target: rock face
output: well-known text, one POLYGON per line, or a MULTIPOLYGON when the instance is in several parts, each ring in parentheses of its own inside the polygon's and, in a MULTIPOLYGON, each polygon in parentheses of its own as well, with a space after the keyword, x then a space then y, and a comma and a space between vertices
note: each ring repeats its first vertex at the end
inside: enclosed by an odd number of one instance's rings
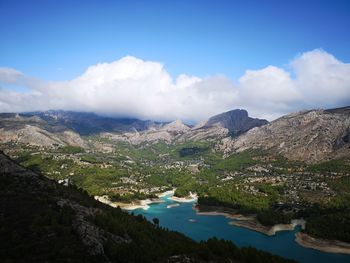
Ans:
POLYGON ((216 150, 223 151, 225 156, 249 149, 263 149, 273 154, 281 155, 291 160, 298 160, 313 163, 330 159, 346 157, 350 156, 350 107, 336 109, 324 110, 312 110, 290 114, 280 118, 268 124, 266 120, 250 118, 246 110, 234 110, 217 115, 193 127, 188 126, 179 120, 169 123, 163 123, 147 122, 129 119, 125 120, 100 117, 94 114, 57 111, 42 112, 34 114, 0 114, 0 143, 14 143, 47 147, 58 146, 77 146, 88 149, 92 147, 97 150, 113 152, 113 141, 122 141, 137 145, 145 143, 155 143, 160 141, 170 144, 193 140, 198 141, 202 140, 217 142, 216 150), (86 131, 91 129, 95 131, 100 130, 100 136, 110 139, 111 142, 98 145, 98 141, 92 145, 77 133, 79 124, 86 131))
POLYGON ((183 135, 179 139, 180 141, 191 140, 210 140, 215 141, 223 138, 229 135, 236 136, 245 132, 255 127, 258 127, 268 123, 269 122, 265 120, 252 118, 248 116, 248 112, 245 110, 236 109, 234 110, 219 114, 212 117, 205 121, 198 124, 183 135))
POLYGON ((167 124, 160 128, 160 130, 174 133, 176 134, 188 132, 187 131, 191 128, 185 124, 180 120, 176 120, 172 122, 168 124, 167 124))
POLYGON ((92 113, 75 112, 65 111, 54 111, 36 112, 21 114, 0 114, 0 143, 12 142, 39 146, 50 147, 53 145, 64 146, 68 145, 88 148, 88 143, 80 136, 92 134, 101 136, 116 141, 128 142, 132 144, 153 143, 161 141, 168 143, 172 143, 181 142, 189 140, 210 140, 215 141, 230 135, 237 135, 245 132, 250 129, 267 123, 266 120, 255 119, 248 117, 247 111, 243 110, 235 110, 217 115, 193 127, 191 127, 178 120, 168 123, 145 121, 134 119, 102 117, 92 113))
POLYGON ((235 110, 217 115, 191 128, 179 120, 166 124, 161 124, 157 126, 150 127, 149 129, 142 131, 137 131, 135 128, 133 132, 128 132, 120 134, 106 133, 102 135, 114 140, 128 142, 133 144, 150 143, 161 141, 168 143, 177 142, 181 142, 191 140, 199 141, 200 140, 210 140, 215 141, 225 137, 228 135, 238 135, 243 133, 252 128, 260 126, 268 123, 266 120, 256 119, 248 117, 248 112, 244 110, 235 110))
POLYGON ((122 134, 104 133, 103 132, 102 136, 112 139, 112 140, 128 142, 132 144, 151 143, 162 141, 167 142, 165 143, 170 143, 176 140, 186 133, 186 132, 190 130, 190 127, 186 125, 180 120, 175 121, 167 124, 160 125, 159 127, 152 127, 147 130, 139 132, 135 128, 133 132, 127 132, 122 134))
POLYGON ((255 127, 259 127, 268 123, 268 121, 263 119, 252 118, 248 116, 248 111, 240 109, 235 109, 237 110, 233 110, 213 116, 203 125, 203 128, 208 128, 213 126, 217 126, 228 129, 230 133, 234 135, 238 135, 243 133, 255 127))
POLYGON ((37 116, 23 116, 16 114, 0 114, 0 143, 8 143, 8 142, 32 145, 39 146, 50 147, 54 145, 63 146, 70 145, 72 146, 87 147, 86 143, 80 136, 80 135, 71 130, 62 127, 58 130, 54 125, 50 125, 49 123, 37 116))
POLYGON ((298 160, 313 163, 335 158, 350 157, 350 151, 349 135, 350 129, 350 107, 328 110, 314 110, 295 113, 287 115, 276 120, 267 125, 253 129, 235 139, 229 138, 225 138, 217 145, 217 149, 224 151, 225 155, 249 149, 263 149, 275 154, 279 154, 291 160, 298 160))
POLYGON ((210 141, 215 141, 219 139, 223 138, 229 135, 229 130, 226 128, 218 126, 204 127, 197 125, 181 136, 178 140, 179 142, 186 141, 192 140, 197 141, 205 140, 210 141))

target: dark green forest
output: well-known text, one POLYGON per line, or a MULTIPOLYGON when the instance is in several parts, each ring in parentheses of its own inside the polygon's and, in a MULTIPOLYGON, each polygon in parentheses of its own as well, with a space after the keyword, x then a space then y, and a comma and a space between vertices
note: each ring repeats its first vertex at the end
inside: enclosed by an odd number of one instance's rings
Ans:
MULTIPOLYGON (((229 241, 218 240, 214 238, 207 241, 198 243, 180 233, 168 230, 148 221, 143 216, 133 216, 121 210, 104 205, 91 198, 86 191, 73 186, 64 187, 51 180, 20 167, 1 153, 0 158, 0 212, 0 256, 3 262, 165 262, 174 257, 186 258, 192 262, 291 262, 277 256, 251 248, 239 248, 229 241), (87 252, 91 250, 82 240, 76 225, 77 217, 84 224, 92 226, 104 236, 96 239, 103 245, 103 252, 91 255, 87 252), (81 211, 90 211, 87 216, 81 211), (64 200, 65 205, 58 205, 64 200)), ((85 238, 89 239, 89 234, 85 238)))

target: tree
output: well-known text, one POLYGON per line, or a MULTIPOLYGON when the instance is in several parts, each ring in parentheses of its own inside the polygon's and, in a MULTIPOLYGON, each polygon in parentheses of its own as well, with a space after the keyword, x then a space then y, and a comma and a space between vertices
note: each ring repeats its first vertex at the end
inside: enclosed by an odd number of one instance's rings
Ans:
POLYGON ((159 226, 159 219, 157 218, 153 218, 152 220, 155 225, 159 226))

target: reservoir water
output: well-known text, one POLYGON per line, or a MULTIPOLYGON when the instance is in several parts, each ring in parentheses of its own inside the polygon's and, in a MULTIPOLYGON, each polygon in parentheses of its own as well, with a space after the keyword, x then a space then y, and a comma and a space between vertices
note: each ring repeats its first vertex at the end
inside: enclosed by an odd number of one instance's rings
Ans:
POLYGON ((160 220, 160 225, 172 230, 178 231, 198 241, 202 240, 206 240, 211 237, 215 237, 232 241, 239 246, 249 246, 283 256, 283 257, 293 259, 303 263, 309 262, 326 263, 330 262, 335 263, 350 263, 350 255, 327 253, 312 249, 305 248, 298 245, 295 241, 295 233, 300 230, 297 228, 293 231, 283 231, 279 232, 274 236, 269 236, 244 228, 234 226, 227 224, 232 220, 222 216, 215 216, 197 215, 193 207, 194 203, 180 203, 180 205, 169 208, 166 206, 177 203, 169 199, 170 195, 162 197, 165 202, 161 203, 151 204, 149 210, 139 209, 133 210, 133 214, 143 214, 149 221, 156 217, 160 220))

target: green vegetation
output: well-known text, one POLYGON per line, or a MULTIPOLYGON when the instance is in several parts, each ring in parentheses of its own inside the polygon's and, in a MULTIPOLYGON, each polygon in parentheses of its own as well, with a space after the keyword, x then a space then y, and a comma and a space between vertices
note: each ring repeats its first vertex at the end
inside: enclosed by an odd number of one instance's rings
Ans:
POLYGON ((234 154, 229 157, 225 159, 223 159, 214 163, 214 169, 220 170, 231 171, 237 171, 242 170, 247 167, 258 163, 258 161, 252 158, 253 154, 247 151, 246 151, 240 153, 234 154))
POLYGON ((81 153, 85 152, 83 148, 75 146, 67 146, 63 147, 59 150, 63 153, 70 154, 74 154, 81 153))
MULTIPOLYGON (((256 214, 259 222, 265 225, 273 225, 279 223, 288 223, 293 218, 303 217, 308 223, 305 231, 314 236, 348 241, 349 232, 347 228, 349 211, 350 198, 350 176, 344 176, 350 173, 350 164, 348 160, 334 160, 309 166, 301 162, 290 161, 280 156, 272 156, 262 150, 251 150, 233 154, 227 158, 222 158, 222 153, 213 151, 214 142, 200 142, 188 141, 175 144, 160 142, 152 144, 146 143, 139 145, 117 142, 97 136, 90 136, 85 138, 97 143, 107 143, 112 146, 114 153, 86 152, 80 147, 64 147, 48 150, 43 150, 37 147, 22 146, 17 150, 18 162, 36 172, 41 172, 50 178, 57 180, 69 178, 70 182, 92 195, 108 195, 111 200, 117 202, 129 202, 154 197, 156 193, 176 188, 175 195, 179 197, 186 197, 190 192, 199 194, 199 204, 233 208, 239 212, 256 214), (284 177, 277 184, 271 178, 284 177), (199 170, 188 169, 194 164, 199 170), (346 231, 342 234, 340 226, 346 231), (261 171, 254 169, 263 167, 261 171), (333 226, 339 226, 339 230, 333 226)), ((17 146, 9 143, 8 147, 14 148, 17 146)))
POLYGON ((44 177, 22 169, 11 162, 5 156, 1 155, 0 160, 5 172, 0 177, 0 244, 0 257, 3 262, 73 262, 165 262, 173 256, 188 258, 194 262, 202 261, 221 262, 293 262, 252 248, 238 248, 232 242, 214 239, 198 243, 177 232, 167 230, 158 226, 159 221, 149 222, 142 216, 134 216, 125 212, 118 208, 112 208, 96 201, 85 192, 73 186, 64 187, 44 177), (93 255, 86 252, 97 247, 95 242, 88 249, 83 242, 90 235, 98 232, 101 234, 92 237, 92 241, 102 244, 103 249, 93 255), (79 227, 82 223, 75 220, 83 220, 83 224, 90 227, 84 228, 84 236, 79 235, 79 227), (58 205, 62 201, 66 201, 64 205, 58 205), (91 227, 92 231, 88 231, 91 227))
POLYGON ((202 152, 204 152, 209 149, 204 148, 194 147, 186 147, 179 150, 179 156, 181 157, 194 156, 198 155, 197 156, 202 152))
POLYGON ((215 238, 210 239, 204 242, 196 243, 178 232, 168 231, 158 226, 159 221, 155 218, 153 225, 142 216, 133 217, 125 214, 121 216, 121 211, 117 209, 109 209, 109 211, 104 213, 99 214, 95 217, 94 222, 101 227, 116 235, 125 235, 126 232, 133 241, 131 244, 119 245, 108 241, 104 244, 105 250, 109 258, 114 262, 162 262, 171 255, 185 255, 195 261, 231 262, 232 260, 236 260, 240 262, 292 262, 257 250, 253 248, 245 248, 239 249, 230 241, 219 240, 215 238), (129 217, 127 220, 123 217, 129 217), (124 222, 122 226, 120 222, 124 222))
POLYGON ((99 262, 100 257, 92 257, 86 253, 86 249, 78 238, 75 230, 72 225, 72 221, 74 217, 74 211, 68 206, 59 207, 56 202, 55 191, 62 192, 62 196, 69 196, 73 199, 82 199, 91 204, 91 202, 86 195, 77 193, 72 189, 55 189, 49 186, 44 189, 38 189, 35 181, 31 178, 17 178, 10 174, 2 174, 0 177, 0 209, 1 213, 0 222, 0 257, 3 262, 21 262, 25 260, 27 262, 75 262, 79 261, 90 262, 99 262))
POLYGON ((271 204, 276 201, 275 195, 267 195, 269 196, 261 195, 252 195, 235 189, 235 185, 230 184, 220 187, 216 187, 210 188, 207 194, 207 197, 200 197, 198 201, 199 204, 219 206, 227 207, 231 208, 236 209, 241 212, 248 213, 253 213, 259 211, 264 210, 269 208, 271 204))
POLYGON ((316 237, 328 239, 334 239, 346 242, 350 242, 350 177, 342 177, 335 180, 328 180, 333 189, 337 191, 338 195, 330 200, 330 201, 322 205, 315 205, 303 211, 302 214, 307 220, 306 229, 306 233, 316 237))
POLYGON ((272 208, 268 209, 262 210, 257 213, 257 220, 262 224, 268 226, 272 226, 274 225, 283 223, 284 224, 289 224, 294 217, 294 214, 288 213, 290 214, 286 214, 279 211, 277 211, 272 208))
POLYGON ((349 172, 350 170, 350 162, 345 160, 333 160, 329 161, 312 165, 308 167, 308 170, 312 172, 326 172, 330 173, 339 172, 349 172))
POLYGON ((151 198, 157 198, 157 196, 153 194, 149 194, 141 193, 137 191, 132 192, 127 194, 121 195, 119 193, 109 192, 106 193, 109 197, 112 202, 125 202, 127 203, 136 200, 141 200, 151 198))
POLYGON ((74 165, 72 160, 55 160, 52 155, 46 156, 42 155, 41 153, 31 154, 29 152, 25 152, 19 157, 18 161, 22 163, 21 164, 30 169, 36 172, 41 172, 47 175, 51 178, 56 180, 64 178, 68 173, 66 167, 74 165), (60 171, 59 173, 55 173, 55 171, 60 171))
POLYGON ((319 208, 314 207, 312 213, 308 212, 310 213, 307 221, 306 228, 306 232, 312 236, 321 238, 326 239, 334 240, 338 240, 346 242, 350 242, 350 209, 349 207, 342 209, 329 209, 319 208))
POLYGON ((86 155, 87 156, 82 156, 81 159, 81 161, 93 164, 97 164, 101 162, 95 157, 94 156, 86 155))

